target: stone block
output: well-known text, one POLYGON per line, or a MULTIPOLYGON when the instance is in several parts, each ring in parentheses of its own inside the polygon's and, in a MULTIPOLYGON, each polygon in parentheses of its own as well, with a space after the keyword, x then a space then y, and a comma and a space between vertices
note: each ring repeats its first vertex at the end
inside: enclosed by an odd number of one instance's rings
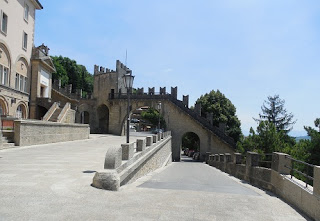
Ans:
POLYGON ((215 154, 215 161, 219 162, 220 160, 220 155, 219 154, 215 154))
POLYGON ((137 151, 144 151, 146 148, 146 139, 137 139, 137 151))
POLYGON ((151 136, 147 136, 146 139, 146 146, 151 146, 153 142, 153 137, 151 136))
POLYGON ((158 139, 157 141, 157 135, 153 135, 153 143, 157 143, 158 139))
POLYGON ((272 155, 272 161, 271 168, 275 171, 276 171, 281 174, 290 174, 290 169, 286 167, 292 167, 292 163, 290 157, 290 155, 282 153, 276 152, 275 151, 272 155))
POLYGON ((105 160, 104 169, 115 169, 119 167, 122 163, 122 148, 120 147, 110 147, 107 152, 106 155, 105 160))
POLYGON ((130 144, 125 143, 127 144, 121 144, 122 150, 122 160, 128 160, 132 158, 134 154, 134 143, 128 143, 130 144))
POLYGON ((102 189, 114 191, 118 191, 120 187, 120 178, 118 174, 115 170, 110 170, 112 171, 100 172, 96 172, 95 177, 94 175, 92 186, 102 189))

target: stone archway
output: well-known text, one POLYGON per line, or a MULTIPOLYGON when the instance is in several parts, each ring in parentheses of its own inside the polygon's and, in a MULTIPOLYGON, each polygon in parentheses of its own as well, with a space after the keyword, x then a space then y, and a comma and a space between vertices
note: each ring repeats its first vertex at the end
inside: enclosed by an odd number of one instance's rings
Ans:
POLYGON ((90 115, 88 111, 84 111, 80 113, 80 122, 83 124, 89 124, 90 120, 90 115))
POLYGON ((99 127, 98 132, 104 134, 108 133, 109 131, 109 108, 105 105, 103 104, 99 106, 97 110, 98 122, 99 127))
POLYGON ((193 157, 194 154, 197 154, 197 156, 196 160, 199 160, 200 158, 200 138, 196 133, 192 132, 187 132, 182 136, 181 141, 182 145, 181 146, 181 151, 185 151, 187 148, 187 154, 189 157, 193 157))
POLYGON ((0 116, 4 116, 8 115, 8 112, 7 103, 6 103, 4 98, 0 97, 0 116))

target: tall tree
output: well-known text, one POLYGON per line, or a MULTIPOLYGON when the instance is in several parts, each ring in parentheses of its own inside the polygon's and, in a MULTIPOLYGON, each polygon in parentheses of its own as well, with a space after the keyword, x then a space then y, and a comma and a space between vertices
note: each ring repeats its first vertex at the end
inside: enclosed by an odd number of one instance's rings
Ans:
POLYGON ((54 73, 53 74, 53 79, 60 79, 63 87, 66 84, 72 84, 72 89, 74 93, 76 89, 81 89, 83 90, 83 94, 90 93, 93 91, 93 76, 89 73, 85 67, 85 66, 77 64, 77 62, 67 57, 57 56, 53 56, 52 58, 54 64, 56 68, 56 72, 54 73))
POLYGON ((279 95, 276 95, 272 96, 268 96, 268 100, 264 102, 262 107, 261 108, 262 113, 258 115, 260 119, 253 119, 259 122, 266 121, 273 123, 275 126, 277 131, 284 131, 286 134, 292 130, 292 125, 295 124, 296 120, 293 120, 293 116, 294 117, 292 113, 288 113, 284 106, 285 102, 284 100, 280 99, 279 95))
POLYGON ((319 133, 320 131, 320 118, 316 118, 316 120, 314 122, 315 126, 319 128, 319 133))
POLYGON ((206 94, 201 96, 196 102, 201 104, 202 109, 201 111, 203 116, 205 116, 209 113, 213 113, 213 125, 218 126, 220 122, 226 123, 226 134, 233 138, 237 142, 240 138, 242 134, 240 126, 241 125, 240 121, 236 115, 236 108, 229 99, 225 97, 225 95, 218 90, 216 91, 213 90, 206 94))

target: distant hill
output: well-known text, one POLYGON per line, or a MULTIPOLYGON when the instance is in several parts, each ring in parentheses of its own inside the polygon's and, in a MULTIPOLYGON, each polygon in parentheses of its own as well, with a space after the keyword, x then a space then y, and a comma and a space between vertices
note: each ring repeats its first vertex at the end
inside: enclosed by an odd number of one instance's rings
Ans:
POLYGON ((298 136, 300 137, 296 137, 295 140, 298 141, 303 139, 308 140, 312 139, 308 136, 298 136))

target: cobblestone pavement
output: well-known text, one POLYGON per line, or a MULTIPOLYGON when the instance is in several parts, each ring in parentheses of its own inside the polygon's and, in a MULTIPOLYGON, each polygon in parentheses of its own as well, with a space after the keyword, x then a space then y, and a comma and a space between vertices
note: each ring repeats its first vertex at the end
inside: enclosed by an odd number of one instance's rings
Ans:
POLYGON ((22 147, 0 151, 0 220, 123 220, 291 220, 307 220, 287 204, 273 195, 251 186, 225 174, 214 168, 202 163, 180 162, 172 164, 121 188, 119 192, 113 192, 97 189, 90 185, 95 171, 103 169, 104 158, 107 148, 113 145, 119 145, 125 142, 125 137, 106 135, 94 135, 88 140, 22 147))

